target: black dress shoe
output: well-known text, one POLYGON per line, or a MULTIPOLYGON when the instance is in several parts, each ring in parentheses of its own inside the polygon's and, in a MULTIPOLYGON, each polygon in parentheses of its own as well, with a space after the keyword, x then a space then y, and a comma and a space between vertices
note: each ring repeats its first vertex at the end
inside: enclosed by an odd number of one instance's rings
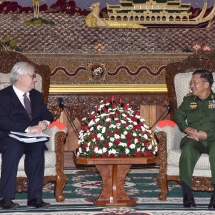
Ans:
POLYGON ((195 201, 192 193, 185 193, 183 197, 183 207, 189 208, 190 207, 196 207, 195 201))
POLYGON ((2 198, 4 199, 0 200, 0 208, 7 209, 15 209, 19 207, 20 205, 16 203, 15 203, 9 198, 2 198))
POLYGON ((47 203, 43 201, 44 200, 37 198, 35 198, 29 201, 28 202, 27 206, 31 208, 35 208, 42 209, 48 208, 50 205, 50 203, 47 203))
POLYGON ((210 202, 208 206, 208 209, 215 209, 215 196, 213 195, 212 194, 210 202))

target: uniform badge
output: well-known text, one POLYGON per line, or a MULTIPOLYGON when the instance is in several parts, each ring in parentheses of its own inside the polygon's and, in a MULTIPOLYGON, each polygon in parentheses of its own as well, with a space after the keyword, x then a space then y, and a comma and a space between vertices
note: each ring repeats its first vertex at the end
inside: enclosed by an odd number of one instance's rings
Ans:
POLYGON ((211 109, 215 110, 215 100, 210 100, 209 103, 208 108, 211 109))
POLYGON ((190 105, 190 109, 196 109, 197 107, 197 103, 195 102, 191 102, 190 105))

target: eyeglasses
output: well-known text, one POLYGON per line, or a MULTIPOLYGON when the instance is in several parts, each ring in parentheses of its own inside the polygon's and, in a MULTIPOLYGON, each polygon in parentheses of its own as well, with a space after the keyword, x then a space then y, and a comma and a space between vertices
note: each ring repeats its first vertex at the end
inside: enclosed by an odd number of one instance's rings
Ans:
POLYGON ((32 75, 27 73, 27 75, 29 75, 32 79, 36 79, 37 78, 36 74, 32 74, 32 75))

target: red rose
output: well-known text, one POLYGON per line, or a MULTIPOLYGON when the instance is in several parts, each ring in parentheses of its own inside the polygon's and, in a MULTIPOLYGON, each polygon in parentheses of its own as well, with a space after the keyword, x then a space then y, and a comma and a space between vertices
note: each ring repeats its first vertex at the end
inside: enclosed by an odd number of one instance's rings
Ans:
POLYGON ((90 136, 92 139, 96 138, 96 135, 93 133, 91 133, 90 136))
POLYGON ((110 125, 110 122, 106 122, 106 124, 109 128, 110 125))
POLYGON ((141 139, 140 137, 136 137, 136 139, 139 141, 136 143, 140 143, 141 139))
POLYGON ((134 123, 135 122, 137 121, 137 118, 134 116, 132 116, 131 119, 134 123))
POLYGON ((110 100, 106 99, 104 100, 104 104, 106 104, 110 103, 110 100))
POLYGON ((117 108, 118 104, 114 102, 112 105, 112 108, 117 108))
POLYGON ((124 102, 124 98, 120 97, 119 100, 120 103, 123 103, 124 102))
POLYGON ((100 141, 100 138, 96 136, 96 138, 95 136, 96 141, 100 141))
POLYGON ((138 109, 135 113, 135 115, 140 116, 140 111, 138 109))
POLYGON ((132 143, 132 141, 128 140, 127 143, 128 149, 132 143))
POLYGON ((114 142, 116 142, 114 143, 118 145, 120 143, 120 139, 116 139, 114 142))
POLYGON ((141 157, 142 155, 142 151, 139 151, 135 153, 136 158, 137 157, 141 157))
POLYGON ((129 107, 129 103, 125 103, 123 107, 123 110, 126 111, 127 111, 129 107))
POLYGON ((104 145, 107 149, 109 146, 109 142, 105 142, 104 145))
POLYGON ((112 153, 108 156, 111 157, 112 157, 112 158, 116 156, 112 153))
POLYGON ((106 115, 108 113, 108 109, 105 107, 103 110, 103 111, 106 115))
POLYGON ((127 157, 126 154, 123 153, 121 156, 122 157, 127 157))
POLYGON ((136 130, 141 130, 141 126, 143 126, 141 124, 137 124, 135 127, 136 130))
POLYGON ((106 133, 107 136, 111 136, 111 134, 112 134, 110 130, 109 129, 106 133))
POLYGON ((110 99, 112 101, 116 100, 115 99, 115 96, 111 96, 110 99))
POLYGON ((85 125, 82 127, 82 130, 87 131, 88 127, 89 126, 85 125))
POLYGON ((95 149, 97 147, 99 150, 100 148, 101 147, 97 144, 95 144, 93 148, 95 149))
POLYGON ((144 146, 148 147, 149 146, 149 142, 144 141, 143 144, 144 146))
POLYGON ((108 154, 107 153, 103 153, 102 156, 103 158, 107 158, 108 156, 108 154))
POLYGON ((119 135, 120 134, 119 130, 114 130, 114 134, 118 134, 119 135))
POLYGON ((116 123, 121 123, 121 121, 120 120, 116 120, 116 123))
POLYGON ((100 105, 99 104, 96 108, 97 111, 101 109, 100 105))
POLYGON ((82 147, 85 151, 87 147, 87 144, 83 144, 82 147))
POLYGON ((91 156, 91 157, 96 158, 96 154, 94 152, 91 156))
POLYGON ((132 138, 132 134, 129 133, 125 135, 127 139, 131 139, 132 138))
POLYGON ((144 157, 149 157, 153 155, 152 152, 146 151, 144 153, 144 157))
POLYGON ((115 116, 118 117, 119 115, 119 113, 117 112, 115 112, 115 116))

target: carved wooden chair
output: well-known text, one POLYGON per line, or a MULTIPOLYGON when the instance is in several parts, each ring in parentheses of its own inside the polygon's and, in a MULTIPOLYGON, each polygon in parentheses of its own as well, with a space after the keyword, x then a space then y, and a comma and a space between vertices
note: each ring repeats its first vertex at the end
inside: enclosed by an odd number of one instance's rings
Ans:
MULTIPOLYGON (((48 129, 43 133, 50 135, 50 138, 46 145, 48 149, 45 153, 45 171, 44 184, 47 184, 49 182, 55 182, 55 196, 57 201, 62 201, 66 198, 63 193, 63 189, 66 182, 66 177, 63 170, 64 166, 64 144, 66 136, 66 130, 60 130, 55 126, 48 129)), ((39 65, 35 63, 30 60, 25 56, 19 53, 10 51, 0 51, 0 89, 10 85, 10 72, 13 66, 16 62, 23 61, 30 63, 36 68, 37 80, 35 88, 41 92, 43 96, 44 100, 47 105, 48 101, 49 90, 50 80, 50 70, 48 66, 43 65, 39 65)), ((16 188, 18 192, 27 192, 27 179, 26 175, 24 171, 24 155, 20 161, 18 168, 17 179, 17 184, 16 188)), ((0 160, 0 167, 1 165, 1 158, 0 160)), ((56 115, 55 118, 56 121, 56 115)))
MULTIPOLYGON (((204 51, 200 51, 190 56, 186 59, 180 62, 171 63, 167 66, 165 75, 168 92, 169 99, 174 105, 172 110, 170 114, 172 118, 176 110, 183 100, 183 98, 189 91, 189 81, 191 80, 192 72, 198 69, 204 69, 208 70, 212 72, 215 70, 215 52, 204 51)), ((158 155, 157 159, 160 166, 159 171, 157 178, 157 182, 159 187, 161 191, 158 196, 158 200, 166 200, 168 193, 168 181, 180 181, 179 176, 179 169, 180 147, 179 149, 181 139, 185 134, 179 131, 177 124, 173 127, 169 126, 168 125, 162 128, 156 125, 155 130, 155 135, 158 141, 158 155)), ((213 187, 211 184, 211 174, 209 160, 208 155, 203 154, 198 161, 195 167, 193 175, 192 185, 192 189, 196 191, 212 191, 213 187)), ((213 85, 213 92, 215 88, 213 85)), ((214 72, 213 74, 214 78, 215 76, 214 72)))

